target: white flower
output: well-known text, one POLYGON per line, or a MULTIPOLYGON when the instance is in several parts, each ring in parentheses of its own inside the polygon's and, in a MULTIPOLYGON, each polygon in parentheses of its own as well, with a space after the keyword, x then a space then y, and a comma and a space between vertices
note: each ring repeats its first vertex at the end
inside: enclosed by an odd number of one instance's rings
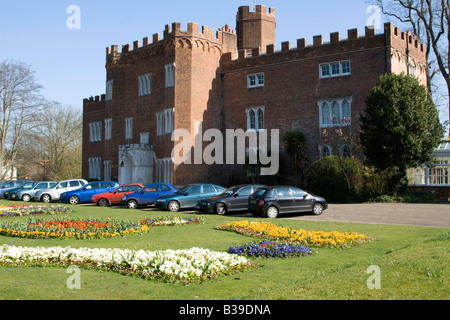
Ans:
POLYGON ((157 270, 163 274, 191 279, 200 277, 214 271, 225 271, 228 267, 233 266, 246 265, 249 261, 244 257, 222 252, 215 252, 208 249, 198 248, 194 248, 183 250, 146 251, 142 250, 116 249, 91 248, 51 247, 47 248, 39 247, 20 247, 5 245, 0 247, 0 262, 13 263, 19 262, 24 263, 29 262, 45 264, 58 263, 62 263, 70 261, 80 263, 93 263, 100 268, 127 268, 131 267, 134 270, 140 270, 144 275, 152 273, 152 270, 157 270))

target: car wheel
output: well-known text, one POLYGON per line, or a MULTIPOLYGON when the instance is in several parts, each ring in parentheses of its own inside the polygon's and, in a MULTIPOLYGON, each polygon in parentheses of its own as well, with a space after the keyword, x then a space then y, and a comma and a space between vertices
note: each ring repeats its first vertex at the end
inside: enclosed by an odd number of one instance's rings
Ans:
POLYGON ((52 200, 50 195, 46 194, 45 194, 41 196, 41 201, 45 203, 50 203, 52 200))
POLYGON ((227 211, 225 204, 221 203, 219 203, 215 205, 214 210, 215 213, 220 215, 224 215, 228 212, 227 211))
POLYGON ((69 203, 75 205, 79 204, 80 202, 79 198, 76 196, 71 196, 69 199, 69 203))
POLYGON ((266 213, 268 218, 273 218, 271 219, 277 218, 279 213, 278 209, 274 206, 270 206, 267 210, 266 213))
POLYGON ((108 207, 109 205, 109 201, 107 199, 103 198, 101 198, 98 202, 99 206, 104 207, 108 207))
POLYGON ((313 207, 312 212, 315 215, 321 215, 323 211, 323 205, 319 203, 315 203, 313 207))
POLYGON ((136 209, 138 206, 137 202, 134 200, 129 200, 127 203, 127 207, 130 209, 136 209))
POLYGON ((180 208, 180 206, 178 202, 176 201, 170 201, 168 205, 168 210, 174 212, 178 212, 180 208))
POLYGON ((28 202, 31 201, 31 196, 27 194, 24 194, 22 197, 22 201, 28 202))

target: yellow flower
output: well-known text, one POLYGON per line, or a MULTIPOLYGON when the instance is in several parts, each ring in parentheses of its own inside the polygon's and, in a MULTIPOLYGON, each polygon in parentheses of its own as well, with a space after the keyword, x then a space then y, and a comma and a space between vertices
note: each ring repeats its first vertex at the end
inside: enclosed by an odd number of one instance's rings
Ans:
POLYGON ((333 247, 346 245, 355 242, 354 240, 361 239, 365 241, 373 240, 362 234, 357 234, 356 232, 348 233, 349 232, 342 233, 335 230, 329 232, 310 230, 309 231, 301 229, 297 230, 295 229, 280 227, 274 224, 265 222, 250 222, 246 220, 234 222, 224 225, 227 227, 233 227, 248 230, 256 234, 278 239, 283 240, 287 240, 293 242, 298 242, 310 245, 325 245, 333 247))

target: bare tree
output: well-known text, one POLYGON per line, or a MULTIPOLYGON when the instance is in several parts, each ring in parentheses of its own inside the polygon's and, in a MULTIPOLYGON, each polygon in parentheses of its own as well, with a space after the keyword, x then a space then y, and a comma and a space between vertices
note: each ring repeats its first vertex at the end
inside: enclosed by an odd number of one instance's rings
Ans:
POLYGON ((41 87, 36 80, 34 74, 30 67, 21 62, 7 61, 0 63, 0 163, 3 169, 0 175, 0 179, 4 179, 7 174, 7 170, 12 170, 17 154, 20 149, 24 130, 28 130, 34 121, 36 114, 42 106, 42 98, 39 93, 41 87))
POLYGON ((447 98, 449 105, 449 121, 450 119, 450 79, 449 74, 450 52, 450 27, 449 23, 450 17, 450 0, 370 0, 370 2, 379 6, 384 14, 394 18, 410 27, 415 35, 425 44, 428 63, 430 67, 428 78, 428 85, 430 92, 434 91, 432 82, 437 74, 441 74, 447 86, 447 98))
POLYGON ((38 125, 34 130, 30 130, 27 134, 27 144, 24 148, 28 161, 32 162, 39 169, 39 173, 34 172, 34 176, 38 176, 43 180, 60 180, 68 178, 75 178, 81 176, 81 155, 82 133, 82 119, 80 111, 68 106, 64 106, 56 104, 51 104, 40 112, 37 120, 38 125))

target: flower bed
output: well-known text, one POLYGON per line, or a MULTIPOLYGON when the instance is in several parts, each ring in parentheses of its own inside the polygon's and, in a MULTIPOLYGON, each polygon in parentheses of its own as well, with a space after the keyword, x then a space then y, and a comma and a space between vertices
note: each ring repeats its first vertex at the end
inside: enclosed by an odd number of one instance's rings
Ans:
POLYGON ((149 218, 144 219, 139 222, 143 225, 154 226, 171 226, 189 224, 194 224, 199 223, 204 224, 205 220, 201 217, 197 217, 195 216, 191 218, 191 217, 187 219, 180 216, 171 216, 169 217, 160 217, 151 219, 149 218))
POLYGON ((0 235, 28 238, 69 238, 82 239, 105 238, 128 235, 148 231, 147 225, 137 225, 127 220, 111 220, 107 221, 87 220, 72 220, 64 219, 48 221, 35 219, 31 219, 25 222, 21 221, 11 221, 0 223, 0 235))
POLYGON ((1 205, 0 208, 0 217, 15 216, 24 216, 41 215, 48 214, 53 215, 70 213, 73 211, 71 208, 58 205, 41 206, 37 205, 11 205, 5 206, 1 205))
POLYGON ((241 246, 230 247, 228 252, 233 254, 249 256, 270 258, 274 258, 278 257, 283 258, 304 256, 312 253, 311 249, 308 248, 302 245, 298 245, 282 243, 278 244, 271 241, 263 241, 259 243, 249 243, 245 245, 241 246))
POLYGON ((254 266, 244 257, 222 252, 215 252, 207 249, 197 248, 181 250, 148 251, 140 250, 118 249, 55 247, 44 248, 18 247, 3 244, 0 248, 0 263, 9 266, 47 266, 51 265, 60 266, 78 265, 78 266, 92 269, 116 271, 122 274, 139 276, 148 279, 159 279, 164 281, 188 283, 202 281, 232 273, 245 270, 254 266))
POLYGON ((301 229, 298 230, 284 227, 280 227, 274 224, 265 222, 251 222, 244 220, 222 225, 216 227, 216 229, 230 231, 234 231, 238 233, 250 236, 254 236, 264 238, 269 240, 293 242, 310 246, 333 247, 338 247, 343 248, 375 240, 374 238, 370 238, 363 234, 359 234, 355 232, 347 232, 343 233, 336 231, 327 232, 321 231, 309 231, 301 229))

